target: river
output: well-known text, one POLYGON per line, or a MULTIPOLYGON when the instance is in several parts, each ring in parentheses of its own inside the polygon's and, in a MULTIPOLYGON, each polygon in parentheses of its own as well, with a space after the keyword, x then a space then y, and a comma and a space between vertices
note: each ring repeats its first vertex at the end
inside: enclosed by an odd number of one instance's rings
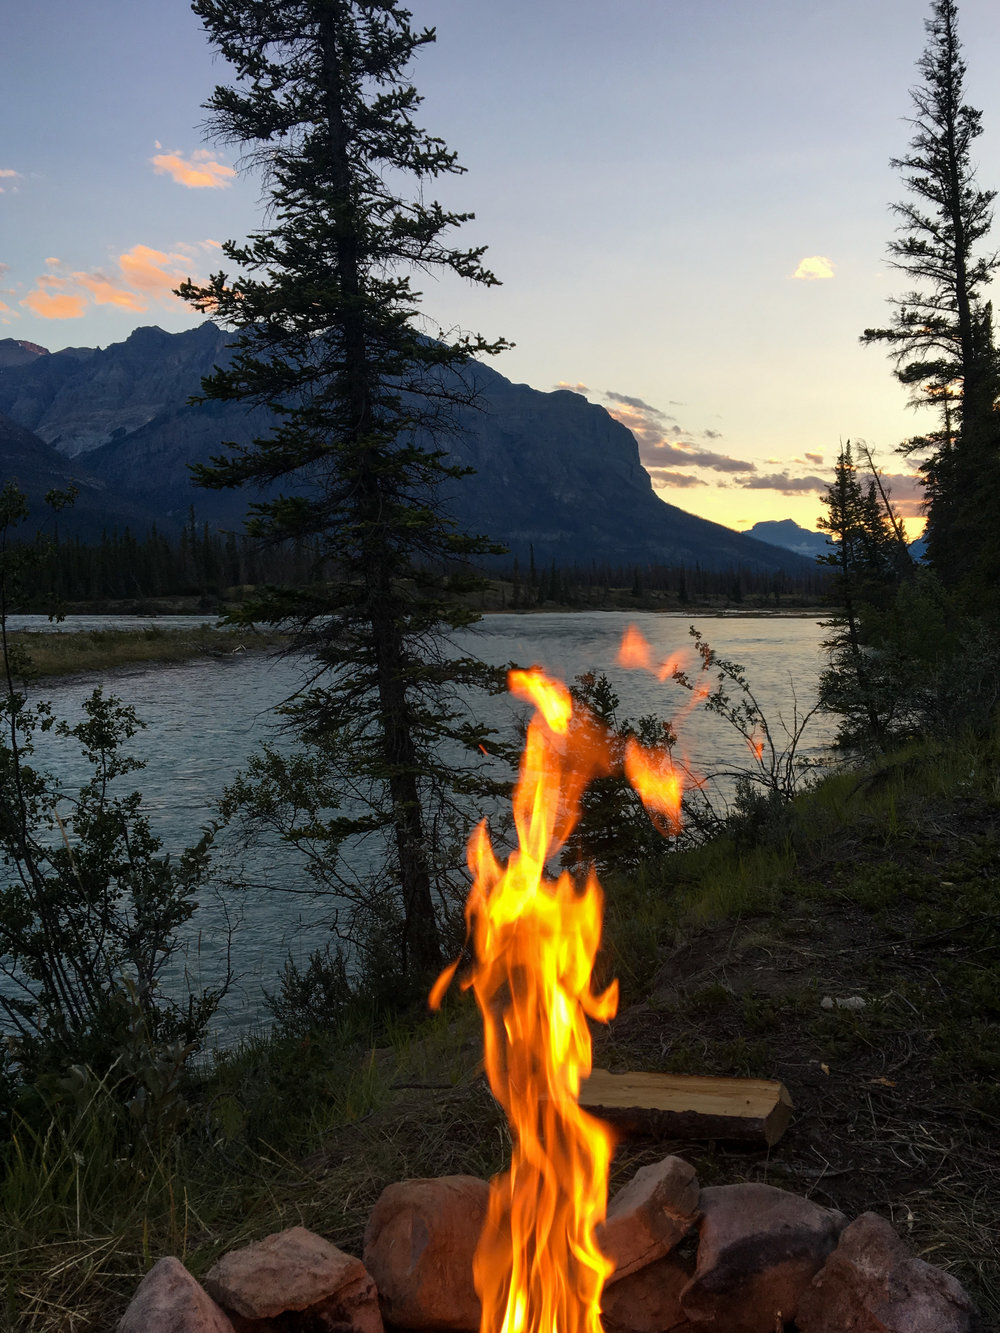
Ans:
MULTIPOLYGON (((539 664, 567 680, 589 669, 605 670, 620 696, 622 716, 676 716, 689 698, 679 686, 645 671, 627 671, 614 663, 625 626, 633 622, 650 643, 656 662, 691 644, 688 628, 694 620, 720 656, 741 663, 781 748, 783 723, 794 730, 794 714, 812 706, 821 667, 823 630, 815 619, 772 616, 706 616, 653 613, 584 612, 491 615, 456 638, 456 647, 492 663, 539 664)), ((102 680, 107 690, 134 707, 147 726, 136 739, 136 751, 147 766, 129 781, 142 790, 147 813, 167 850, 176 851, 196 839, 222 791, 264 740, 277 738, 273 710, 301 684, 304 668, 301 660, 236 652, 187 662, 116 669, 102 680)), ((232 957, 237 978, 218 1023, 219 1039, 230 1039, 261 1021, 262 987, 272 988, 288 953, 301 962, 326 936, 323 906, 309 896, 262 888, 225 898, 208 893, 186 939, 185 970, 194 986, 214 983, 226 967, 229 919, 233 922, 232 957)), ((678 725, 681 747, 699 773, 742 766, 747 754, 744 742, 720 720, 695 710, 678 725)), ((37 692, 52 701, 57 714, 73 719, 96 681, 83 676, 42 682, 37 692)), ((808 726, 801 753, 817 759, 829 748, 832 720, 817 715, 808 726)), ((43 737, 42 756, 63 781, 71 784, 81 770, 67 760, 65 745, 43 737)), ((293 857, 284 852, 278 861, 278 880, 286 888, 303 887, 304 879, 293 857)), ((487 700, 480 705, 486 720, 502 726, 513 714, 507 700, 487 700)), ((141 623, 134 619, 80 617, 80 628, 141 623)), ((179 627, 205 623, 205 617, 162 617, 150 623, 179 627)), ((50 628, 42 617, 15 617, 10 628, 50 628)), ((71 618, 55 629, 71 633, 79 624, 71 618)))

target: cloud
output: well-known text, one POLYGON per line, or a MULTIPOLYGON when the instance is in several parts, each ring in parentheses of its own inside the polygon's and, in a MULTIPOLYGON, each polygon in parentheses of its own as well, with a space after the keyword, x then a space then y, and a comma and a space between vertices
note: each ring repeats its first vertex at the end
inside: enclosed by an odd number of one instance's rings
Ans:
POLYGON ((791 477, 787 470, 781 473, 751 476, 744 480, 736 481, 736 485, 750 489, 773 489, 784 495, 793 495, 805 492, 825 493, 830 484, 829 480, 810 475, 799 477, 791 477))
MULTIPOLYGON (((607 410, 615 419, 628 428, 636 439, 641 463, 652 475, 654 471, 672 465, 688 468, 702 468, 727 473, 751 473, 755 471, 754 463, 705 449, 697 439, 722 439, 721 432, 705 429, 695 434, 679 425, 670 415, 638 398, 607 390, 604 397, 612 404, 607 410)), ((680 485, 693 483, 675 482, 680 485)))
POLYGON ((29 292, 27 296, 20 301, 21 305, 27 307, 43 318, 56 320, 78 318, 84 315, 87 303, 84 297, 57 291, 53 295, 40 286, 29 292))
POLYGON ((589 387, 585 384, 581 382, 572 383, 561 380, 554 386, 556 390, 568 390, 579 394, 586 395, 589 391, 589 387))
POLYGON ((35 288, 19 303, 43 318, 61 319, 82 317, 89 305, 110 305, 134 312, 146 311, 153 302, 168 306, 186 305, 173 292, 187 277, 196 278, 190 254, 217 246, 215 241, 204 241, 191 244, 179 244, 169 253, 139 243, 117 257, 112 268, 65 272, 59 259, 51 258, 46 262, 49 271, 37 277, 35 288))
MULTIPOLYGON (((12 169, 0 168, 0 179, 15 181, 23 178, 22 173, 12 169)), ((5 193, 5 187, 0 184, 0 193, 5 193)), ((18 187, 15 184, 12 188, 14 192, 17 192, 18 187)))
POLYGON ((180 152, 160 153, 149 159, 157 174, 168 174, 176 182, 190 188, 228 188, 237 174, 234 169, 213 159, 210 153, 205 150, 196 150, 187 161, 180 152))
POLYGON ((614 391, 605 391, 605 398, 610 401, 623 406, 658 419, 665 419, 669 416, 661 410, 646 403, 642 399, 620 394, 614 391))
POLYGON ((75 281, 86 290, 90 292, 91 298, 96 305, 112 305, 136 311, 144 311, 148 304, 135 292, 129 290, 118 281, 99 272, 92 274, 79 272, 72 275, 75 281))
POLYGON ((655 489, 681 488, 681 489, 708 485, 707 480, 684 473, 655 468, 650 470, 650 476, 652 484, 655 489))
POLYGON ((807 460, 817 465, 822 465, 823 461, 823 455, 819 453, 804 452, 804 458, 807 460))
POLYGON ((167 253, 139 244, 117 258, 124 278, 130 286, 159 299, 169 298, 171 302, 181 299, 173 296, 173 289, 191 275, 188 257, 180 253, 167 253))
POLYGON ((816 255, 803 258, 792 275, 793 279, 810 280, 832 279, 834 275, 834 266, 832 261, 824 256, 816 255))

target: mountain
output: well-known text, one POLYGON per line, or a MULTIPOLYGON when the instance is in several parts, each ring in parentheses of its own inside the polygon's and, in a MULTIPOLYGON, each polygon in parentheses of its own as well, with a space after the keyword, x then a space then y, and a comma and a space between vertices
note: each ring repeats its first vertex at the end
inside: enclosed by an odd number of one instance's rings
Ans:
POLYGON ((29 341, 9 339, 0 339, 0 368, 8 366, 19 366, 32 363, 37 357, 49 355, 48 350, 29 341))
POLYGON ((760 521, 747 530, 746 535, 796 553, 806 558, 812 559, 829 551, 830 547, 826 534, 805 529, 791 519, 760 521))
MULTIPOLYGON (((532 552, 537 564, 682 564, 717 569, 741 566, 762 571, 810 572, 811 566, 797 555, 697 517, 659 500, 641 463, 634 436, 602 408, 569 391, 542 392, 510 381, 490 367, 474 363, 461 373, 478 391, 480 408, 455 410, 456 433, 434 443, 476 473, 448 486, 442 499, 459 526, 502 542, 525 562, 532 552)), ((269 413, 235 404, 188 405, 187 399, 199 391, 201 377, 228 360, 228 336, 208 321, 196 329, 174 335, 155 328, 137 328, 126 341, 101 350, 71 349, 0 367, 0 410, 68 457, 84 456, 87 475, 104 484, 108 492, 157 517, 161 526, 179 528, 193 505, 200 521, 238 529, 254 493, 205 491, 191 487, 188 466, 223 451, 224 443, 242 445, 269 430, 269 413)))
POLYGON ((78 536, 91 540, 99 539, 102 529, 129 526, 142 529, 150 525, 156 515, 128 497, 114 494, 103 481, 72 465, 54 447, 0 413, 0 463, 3 482, 14 481, 26 496, 30 511, 28 523, 22 531, 33 533, 41 529, 50 533, 57 528, 60 534, 78 536), (45 494, 51 490, 65 490, 74 485, 78 493, 73 505, 62 510, 57 517, 44 503, 45 494))

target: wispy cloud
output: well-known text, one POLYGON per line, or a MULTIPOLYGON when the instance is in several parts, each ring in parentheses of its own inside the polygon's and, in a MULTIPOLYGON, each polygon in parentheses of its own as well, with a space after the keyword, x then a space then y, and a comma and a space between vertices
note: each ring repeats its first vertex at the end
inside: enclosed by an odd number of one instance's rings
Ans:
POLYGON ((649 472, 652 484, 655 489, 663 489, 674 488, 683 489, 701 486, 706 486, 710 484, 704 479, 690 474, 662 469, 656 469, 649 472))
POLYGON ((794 279, 807 280, 820 280, 831 279, 835 276, 833 263, 827 256, 815 255, 802 258, 792 276, 794 279))
MULTIPOLYGON (((6 168, 0 168, 0 180, 16 181, 24 178, 21 173, 12 169, 6 168)), ((6 187, 0 184, 0 193, 6 192, 6 187)), ((18 188, 15 184, 12 188, 15 193, 18 188)))
POLYGON ((760 474, 739 480, 734 484, 749 489, 771 489, 785 495, 792 495, 808 492, 825 493, 830 484, 830 480, 811 475, 794 477, 786 469, 783 473, 760 474))
POLYGON ((92 274, 77 272, 72 275, 74 280, 89 293, 95 305, 112 305, 141 312, 147 308, 146 304, 137 293, 128 289, 118 280, 98 272, 92 274))
POLYGON ((605 399, 622 407, 629 409, 646 417, 657 419, 673 419, 671 414, 665 413, 660 409, 646 403, 640 398, 621 394, 614 391, 605 391, 605 399))
POLYGON ((168 306, 183 304, 173 291, 187 278, 196 276, 192 259, 199 251, 218 246, 213 240, 180 245, 168 252, 140 244, 119 255, 110 265, 85 271, 66 271, 60 260, 53 257, 46 261, 47 271, 36 278, 34 287, 19 303, 43 318, 62 319, 81 317, 91 305, 109 305, 136 312, 144 312, 153 303, 168 306))
POLYGON ((188 159, 180 152, 158 153, 150 159, 156 173, 169 175, 174 181, 188 188, 228 188, 237 174, 234 169, 216 160, 205 150, 197 150, 188 159))
POLYGON ((51 274, 43 274, 36 281, 36 287, 19 302, 42 318, 58 320, 80 318, 85 314, 87 302, 84 297, 66 289, 70 281, 51 274))
POLYGON ((804 458, 816 465, 822 465, 823 461, 823 455, 819 453, 804 452, 804 458))
POLYGON ((589 393, 589 386, 579 381, 574 383, 561 380, 554 386, 556 390, 568 390, 583 395, 589 393))

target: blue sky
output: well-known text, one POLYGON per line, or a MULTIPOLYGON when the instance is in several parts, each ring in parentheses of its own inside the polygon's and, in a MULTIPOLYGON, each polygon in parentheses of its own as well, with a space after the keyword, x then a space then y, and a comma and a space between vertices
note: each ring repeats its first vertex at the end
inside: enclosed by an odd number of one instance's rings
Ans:
MULTIPOLYGON (((632 426, 662 497, 684 508, 741 529, 762 518, 791 517, 811 528, 821 511, 819 495, 843 439, 867 439, 892 475, 906 470, 892 448, 922 427, 879 349, 859 346, 860 330, 886 320, 885 298, 908 285, 884 260, 900 183, 887 161, 907 149, 909 94, 924 39, 926 0, 572 0, 411 0, 415 22, 437 26, 438 43, 421 54, 411 73, 425 99, 421 122, 459 152, 468 174, 442 184, 442 200, 478 214, 460 239, 485 244, 503 287, 488 292, 452 281, 424 283, 426 313, 441 325, 503 334, 517 344, 494 363, 503 374, 541 389, 573 386, 632 426)), ((184 0, 41 0, 6 9, 0 65, 0 321, 0 334, 56 348, 117 342, 141 324, 177 331, 200 321, 169 293, 178 280, 220 267, 219 241, 242 237, 262 219, 262 183, 239 172, 231 149, 203 140, 201 104, 227 75, 184 0)), ((976 145, 982 186, 1000 185, 1000 13, 994 0, 962 0, 960 16, 971 103, 983 111, 985 132, 976 145)), ((894 491, 906 503, 916 491, 901 477, 894 491)))

